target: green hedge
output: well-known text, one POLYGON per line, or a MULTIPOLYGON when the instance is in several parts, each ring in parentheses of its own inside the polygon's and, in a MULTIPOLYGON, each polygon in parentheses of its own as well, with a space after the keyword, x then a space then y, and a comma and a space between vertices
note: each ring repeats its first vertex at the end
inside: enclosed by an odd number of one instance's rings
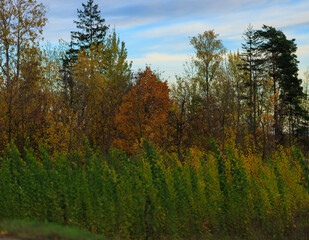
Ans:
POLYGON ((0 219, 22 219, 63 224, 73 226, 110 237, 119 236, 124 239, 173 239, 193 237, 197 238, 214 236, 219 234, 254 239, 257 232, 264 232, 265 237, 282 238, 298 227, 298 220, 309 212, 308 175, 308 164, 299 151, 280 151, 266 162, 249 152, 245 154, 227 146, 222 152, 213 142, 213 150, 205 153, 192 149, 186 153, 183 162, 178 162, 176 155, 161 154, 150 144, 144 141, 144 147, 138 156, 127 157, 124 152, 114 149, 106 156, 95 150, 91 149, 87 143, 81 153, 59 153, 51 155, 43 147, 38 154, 27 148, 23 158, 15 146, 9 147, 0 160, 0 219))

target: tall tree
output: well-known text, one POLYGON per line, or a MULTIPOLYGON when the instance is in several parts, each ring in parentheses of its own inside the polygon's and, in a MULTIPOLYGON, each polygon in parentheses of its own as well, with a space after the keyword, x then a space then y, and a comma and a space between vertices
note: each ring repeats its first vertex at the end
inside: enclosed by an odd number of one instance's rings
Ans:
POLYGON ((222 59, 223 54, 225 53, 225 49, 220 39, 218 39, 219 34, 215 34, 214 30, 210 30, 203 33, 204 34, 199 34, 191 38, 190 43, 194 48, 196 52, 195 57, 193 61, 198 69, 198 73, 200 78, 200 89, 206 93, 206 97, 208 100, 209 92, 209 84, 215 77, 219 68, 220 63, 222 59))
POLYGON ((195 54, 192 60, 197 71, 195 77, 191 79, 196 83, 192 86, 194 89, 192 97, 191 111, 192 113, 191 117, 192 131, 196 144, 202 144, 201 148, 206 146, 204 145, 209 142, 209 137, 212 137, 212 133, 214 132, 218 121, 215 119, 216 105, 216 101, 212 94, 210 86, 211 82, 219 76, 220 70, 220 65, 223 59, 223 56, 226 51, 220 39, 218 39, 218 34, 215 34, 214 30, 210 30, 191 38, 190 42, 195 50, 195 54))
POLYGON ((127 50, 124 42, 120 41, 119 37, 114 32, 107 37, 101 53, 99 56, 102 63, 100 66, 100 71, 103 72, 104 78, 104 86, 101 91, 101 95, 98 101, 99 104, 96 109, 97 125, 97 129, 101 129, 92 135, 95 136, 96 142, 104 146, 104 151, 108 151, 116 134, 116 129, 115 116, 118 111, 123 100, 123 96, 129 91, 132 86, 132 73, 131 69, 132 63, 127 60, 127 50))
POLYGON ((305 114, 300 105, 301 99, 305 97, 301 84, 302 80, 298 78, 298 62, 296 54, 297 47, 295 43, 295 39, 288 40, 283 32, 274 28, 274 27, 264 25, 261 30, 255 32, 256 37, 261 39, 262 41, 258 48, 263 52, 264 64, 263 62, 264 68, 268 70, 269 75, 272 79, 273 83, 274 109, 274 122, 275 138, 277 143, 283 143, 283 126, 285 116, 289 115, 292 117, 305 114))
MULTIPOLYGON (((299 141, 302 146, 303 146, 305 152, 309 153, 309 115, 307 114, 302 118, 300 118, 296 119, 296 124, 297 122, 298 127, 295 132, 295 135, 299 137, 298 143, 299 141)), ((302 107, 306 112, 307 113, 309 113, 309 67, 308 67, 306 72, 305 73, 303 85, 304 89, 304 92, 306 96, 302 101, 301 105, 302 107)))
MULTIPOLYGON (((69 114, 67 118, 69 122, 70 130, 70 140, 77 133, 86 135, 91 143, 95 143, 100 145, 104 151, 108 151, 113 141, 116 129, 114 119, 122 101, 123 96, 128 92, 132 78, 131 67, 132 64, 127 60, 127 50, 124 42, 121 42, 118 36, 114 32, 106 37, 105 43, 97 46, 92 46, 88 49, 80 50, 77 60, 72 66, 70 74, 66 75, 75 79, 69 79, 74 85, 67 85, 69 91, 64 91, 66 98, 66 113, 69 114)), ((69 150, 72 148, 72 141, 70 141, 69 150)))
POLYGON ((79 31, 72 31, 71 34, 73 45, 79 49, 89 48, 93 44, 99 44, 103 43, 105 37, 109 26, 105 25, 105 19, 100 16, 101 11, 98 8, 98 4, 94 4, 94 0, 88 0, 86 4, 82 3, 83 10, 78 9, 78 20, 74 21, 79 31))
POLYGON ((5 131, 8 133, 7 140, 9 143, 13 138, 14 128, 13 123, 13 119, 16 114, 15 112, 15 102, 17 97, 18 99, 17 91, 20 85, 23 60, 29 49, 30 49, 37 44, 47 20, 45 17, 46 10, 43 4, 39 4, 34 0, 2 0, 0 3, 0 56, 1 74, 3 78, 2 89, 4 90, 4 94, 3 98, 6 111, 5 122, 7 127, 5 131))
POLYGON ((136 85, 125 96, 115 120, 117 125, 119 135, 115 142, 117 146, 130 153, 134 152, 134 147, 139 144, 142 137, 160 146, 164 143, 164 138, 168 135, 165 127, 168 115, 168 111, 171 105, 171 101, 169 97, 169 93, 170 91, 166 82, 158 81, 156 76, 148 66, 146 70, 137 74, 136 85))
POLYGON ((254 33, 256 32, 253 29, 252 25, 249 25, 244 34, 245 43, 242 44, 243 53, 242 51, 241 57, 243 60, 242 69, 245 71, 244 78, 245 83, 248 80, 247 84, 249 92, 248 96, 249 114, 249 131, 254 137, 255 143, 257 143, 257 138, 256 134, 257 124, 258 87, 258 79, 260 76, 261 70, 260 66, 261 64, 261 60, 260 51, 258 50, 258 46, 260 42, 254 33))
MULTIPOLYGON (((78 19, 74 21, 78 30, 78 31, 71 31, 71 42, 68 47, 68 50, 63 58, 62 76, 63 82, 63 93, 65 97, 67 118, 69 122, 70 129, 69 132, 70 137, 69 150, 72 148, 72 142, 74 130, 75 129, 79 128, 84 120, 86 106, 86 102, 88 91, 83 91, 90 85, 84 84, 94 78, 98 80, 99 76, 94 76, 95 72, 100 69, 102 70, 102 64, 99 62, 100 68, 96 70, 94 68, 96 64, 94 60, 99 60, 98 54, 102 54, 102 49, 107 31, 109 27, 105 23, 105 19, 100 16, 101 12, 98 8, 98 5, 92 0, 88 0, 86 4, 82 4, 83 10, 77 9, 78 19), (83 64, 90 64, 87 69, 82 70, 77 68, 83 66, 83 64), (84 74, 82 78, 80 77, 82 72, 84 74), (91 70, 89 73, 89 67, 91 70)), ((100 76, 104 73, 101 71, 100 76)))
POLYGON ((190 78, 188 75, 184 77, 177 77, 176 82, 172 86, 171 92, 172 106, 169 112, 169 116, 168 121, 170 129, 168 137, 172 139, 170 145, 177 147, 175 148, 177 149, 169 148, 177 152, 179 162, 183 160, 183 156, 182 151, 189 147, 190 141, 188 138, 188 133, 190 125, 189 122, 189 108, 191 100, 191 91, 192 87, 190 83, 186 78, 190 78))

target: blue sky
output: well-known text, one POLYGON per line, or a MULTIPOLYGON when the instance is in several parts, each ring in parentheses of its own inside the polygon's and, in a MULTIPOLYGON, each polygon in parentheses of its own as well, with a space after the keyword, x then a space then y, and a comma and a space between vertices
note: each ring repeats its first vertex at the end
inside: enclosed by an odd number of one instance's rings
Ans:
MULTIPOLYGON (((194 52, 192 47, 189 43, 189 38, 205 31, 214 29, 228 50, 235 51, 241 48, 242 34, 250 23, 255 29, 259 29, 264 24, 276 27, 284 32, 290 38, 295 38, 298 48, 297 52, 301 78, 309 65, 309 0, 303 0, 93 0, 99 6, 102 16, 111 27, 115 28, 122 41, 126 43, 130 60, 132 60, 134 69, 144 68, 146 64, 151 65, 152 69, 161 71, 166 79, 173 81, 175 74, 180 75, 183 70, 183 65, 194 52)), ((44 32, 45 40, 54 43, 61 39, 69 41, 71 31, 76 29, 72 21, 77 19, 77 9, 82 9, 82 3, 88 0, 38 0, 47 6, 47 16, 49 20, 44 32)))

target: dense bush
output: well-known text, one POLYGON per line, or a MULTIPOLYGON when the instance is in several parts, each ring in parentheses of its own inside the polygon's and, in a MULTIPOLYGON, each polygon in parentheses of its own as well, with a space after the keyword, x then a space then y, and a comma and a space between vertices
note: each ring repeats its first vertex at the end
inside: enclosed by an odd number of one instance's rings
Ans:
POLYGON ((214 142, 211 151, 205 153, 192 149, 186 153, 183 162, 179 162, 176 156, 158 153, 151 144, 144 142, 143 148, 137 156, 128 157, 125 153, 115 149, 104 155, 85 144, 85 148, 79 153, 49 155, 48 150, 42 148, 38 154, 27 148, 23 158, 14 145, 8 148, 0 161, 0 220, 9 218, 32 219, 71 225, 108 236, 119 236, 125 239, 159 238, 205 237, 223 233, 233 236, 252 238, 256 231, 265 232, 266 237, 281 238, 297 227, 296 223, 298 218, 309 213, 308 164, 298 150, 286 151, 282 149, 271 158, 263 161, 260 156, 256 156, 248 149, 245 154, 232 147, 219 148, 214 142))

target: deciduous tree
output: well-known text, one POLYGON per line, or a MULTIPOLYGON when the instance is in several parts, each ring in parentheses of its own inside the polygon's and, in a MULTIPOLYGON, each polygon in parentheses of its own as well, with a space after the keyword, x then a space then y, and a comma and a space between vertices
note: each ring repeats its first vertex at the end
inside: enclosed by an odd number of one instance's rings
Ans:
POLYGON ((2 101, 5 101, 1 104, 4 108, 5 114, 3 115, 4 119, 1 120, 6 127, 2 130, 7 133, 7 137, 2 135, 2 144, 4 139, 4 141, 11 142, 16 135, 16 126, 14 126, 14 117, 18 115, 16 106, 17 102, 19 89, 23 80, 21 75, 23 59, 26 59, 30 49, 37 45, 42 33, 43 28, 46 23, 45 13, 46 13, 44 5, 39 3, 35 0, 2 0, 0 4, 0 73, 2 77, 2 101))
POLYGON ((207 99, 209 95, 209 84, 215 77, 218 72, 220 63, 222 59, 223 54, 225 53, 225 49, 220 39, 218 39, 219 34, 215 34, 214 30, 210 30, 198 35, 191 38, 190 43, 194 48, 196 52, 195 56, 193 60, 198 69, 199 81, 200 90, 206 94, 207 99))
POLYGON ((161 146, 167 133, 166 130, 166 122, 168 114, 168 111, 171 105, 171 101, 169 97, 169 93, 170 91, 166 82, 158 81, 156 76, 148 66, 146 70, 137 74, 136 80, 136 84, 128 94, 124 96, 123 102, 120 107, 119 112, 116 116, 115 122, 116 122, 118 130, 118 137, 115 142, 116 146, 120 147, 130 153, 134 152, 134 147, 140 143, 141 138, 144 138, 160 146, 161 146))

